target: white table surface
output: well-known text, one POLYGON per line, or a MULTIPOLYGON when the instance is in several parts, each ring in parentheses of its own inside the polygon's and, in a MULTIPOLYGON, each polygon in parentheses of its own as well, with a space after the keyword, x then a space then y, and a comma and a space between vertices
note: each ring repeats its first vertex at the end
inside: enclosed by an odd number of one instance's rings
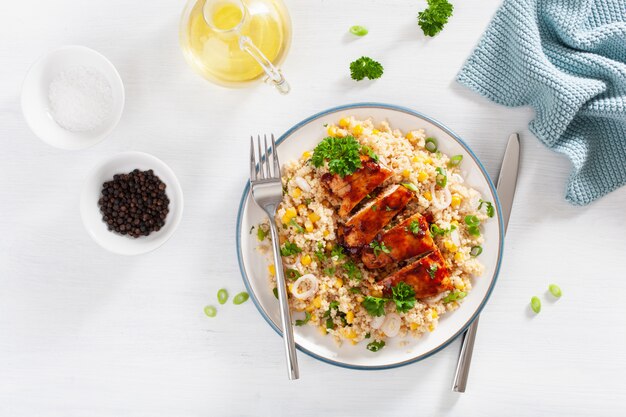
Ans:
POLYGON ((455 1, 455 16, 438 38, 425 40, 414 19, 425 1, 392 1, 330 0, 288 1, 295 30, 291 52, 283 68, 294 90, 283 98, 264 85, 234 91, 216 87, 195 75, 182 59, 177 37, 182 0, 107 0, 1 1, 0 7, 0 224, 0 416, 384 416, 530 416, 613 416, 626 414, 625 391, 626 347, 626 279, 621 262, 626 254, 626 188, 584 208, 571 207, 562 199, 570 165, 565 158, 546 149, 526 129, 532 110, 497 107, 454 83, 454 77, 499 4, 499 0, 455 1), (282 132, 300 120, 327 107, 359 101, 377 101, 409 106, 441 120, 468 141, 495 178, 509 133, 516 131, 522 135, 521 171, 500 280, 482 316, 467 393, 461 395, 449 391, 459 345, 458 340, 434 357, 399 369, 371 372, 340 369, 299 354, 302 379, 294 383, 287 380, 281 341, 251 303, 220 307, 217 319, 204 316, 203 306, 215 302, 216 290, 224 286, 233 294, 244 289, 234 252, 236 210, 247 173, 247 139, 252 132, 282 132), (127 103, 120 125, 106 141, 87 150, 71 152, 54 149, 36 139, 24 123, 19 106, 20 84, 30 64, 46 51, 65 44, 82 44, 104 53, 117 67, 125 83, 127 103), (124 258, 105 252, 90 239, 80 221, 78 206, 80 187, 86 173, 102 158, 129 149, 152 153, 174 168, 185 192, 185 215, 175 236, 155 253, 124 258), (383 62, 386 74, 375 83, 355 83, 348 78, 348 63, 365 53, 383 62), (371 30, 367 37, 354 40, 345 33, 352 24, 363 24, 371 30), (551 281, 562 285, 563 299, 552 303, 544 293, 551 281), (543 311, 536 317, 529 313, 528 301, 535 294, 543 298, 543 311))

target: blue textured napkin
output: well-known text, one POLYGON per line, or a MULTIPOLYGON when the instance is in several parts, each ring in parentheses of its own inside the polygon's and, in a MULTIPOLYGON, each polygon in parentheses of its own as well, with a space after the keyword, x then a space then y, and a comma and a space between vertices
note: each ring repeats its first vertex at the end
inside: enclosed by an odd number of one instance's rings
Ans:
POLYGON ((529 125, 530 130, 548 147, 569 157, 574 165, 567 187, 566 199, 575 205, 584 205, 626 184, 626 0, 505 0, 474 51, 458 75, 458 81, 493 101, 508 106, 530 105, 535 109, 536 117, 529 125))

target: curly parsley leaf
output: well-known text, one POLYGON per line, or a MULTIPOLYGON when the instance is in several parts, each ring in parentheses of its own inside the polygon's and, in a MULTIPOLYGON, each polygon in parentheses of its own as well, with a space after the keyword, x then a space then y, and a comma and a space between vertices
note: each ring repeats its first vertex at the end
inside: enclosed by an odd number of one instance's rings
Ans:
POLYGON ((366 56, 364 56, 350 63, 351 78, 359 82, 365 78, 372 80, 380 78, 383 74, 384 70, 383 66, 378 62, 366 56))
POLYGON ((385 245, 384 242, 372 241, 369 246, 373 249, 374 253, 374 254, 377 258, 381 252, 387 253, 388 255, 391 251, 390 248, 385 245))
POLYGON ((342 267, 350 279, 353 280, 360 281, 362 278, 362 274, 360 270, 357 266, 354 261, 350 260, 349 260, 343 264, 342 267))
POLYGON ((401 281, 396 286, 392 288, 392 297, 395 304, 398 312, 406 312, 415 306, 416 300, 415 295, 415 291, 413 287, 401 281))
POLYGON ((430 279, 434 279, 439 268, 437 264, 432 264, 428 270, 427 271, 430 277, 430 279))
POLYGON ((452 16, 454 7, 448 0, 427 0, 428 4, 428 8, 418 13, 418 23, 425 35, 432 37, 441 31, 448 20, 452 16))
POLYGON ((280 250, 281 255, 284 256, 291 256, 299 253, 302 252, 302 249, 298 247, 295 243, 287 242, 286 242, 280 250))
POLYGON ((328 168, 331 173, 340 175, 342 177, 353 173, 363 166, 360 157, 361 146, 352 135, 341 138, 331 137, 327 137, 320 142, 316 147, 311 158, 311 162, 316 169, 322 166, 328 161, 328 168))
POLYGON ((370 315, 377 317, 384 315, 385 311, 384 307, 387 300, 383 298, 380 298, 371 296, 367 296, 362 303, 363 307, 367 310, 370 315))
POLYGON ((385 345, 385 341, 379 340, 381 341, 375 341, 371 342, 367 345, 367 349, 373 352, 376 352, 383 348, 385 345))
POLYGON ((298 319, 295 321, 295 325, 298 326, 302 326, 308 323, 311 318, 311 314, 309 312, 305 312, 305 318, 303 319, 298 319))

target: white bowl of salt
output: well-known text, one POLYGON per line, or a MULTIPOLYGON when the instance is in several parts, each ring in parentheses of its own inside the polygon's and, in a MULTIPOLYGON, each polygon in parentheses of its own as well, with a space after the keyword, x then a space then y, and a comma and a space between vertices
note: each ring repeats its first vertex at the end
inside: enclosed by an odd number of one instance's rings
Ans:
POLYGON ((124 88, 121 78, 112 63, 100 53, 82 46, 65 46, 51 52, 40 59, 31 67, 22 85, 21 106, 24 117, 31 130, 43 141, 58 148, 69 150, 83 149, 101 141, 110 134, 120 120, 124 105, 124 88))

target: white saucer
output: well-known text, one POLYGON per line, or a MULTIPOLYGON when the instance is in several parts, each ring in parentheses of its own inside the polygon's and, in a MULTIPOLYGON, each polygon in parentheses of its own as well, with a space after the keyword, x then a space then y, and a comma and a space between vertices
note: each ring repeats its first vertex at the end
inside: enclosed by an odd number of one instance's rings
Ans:
POLYGON ((181 187, 173 171, 161 160, 149 154, 138 152, 124 152, 115 155, 105 160, 88 175, 83 187, 80 204, 80 211, 83 223, 89 234, 100 246, 114 253, 125 255, 136 255, 152 251, 159 247, 172 236, 180 222, 183 211, 183 195, 181 187), (135 169, 143 171, 151 169, 166 185, 166 193, 170 201, 169 206, 169 212, 165 220, 165 225, 158 231, 144 237, 134 238, 126 236, 109 231, 106 224, 103 220, 98 203, 101 193, 103 183, 112 179, 115 174, 129 173, 135 169))

